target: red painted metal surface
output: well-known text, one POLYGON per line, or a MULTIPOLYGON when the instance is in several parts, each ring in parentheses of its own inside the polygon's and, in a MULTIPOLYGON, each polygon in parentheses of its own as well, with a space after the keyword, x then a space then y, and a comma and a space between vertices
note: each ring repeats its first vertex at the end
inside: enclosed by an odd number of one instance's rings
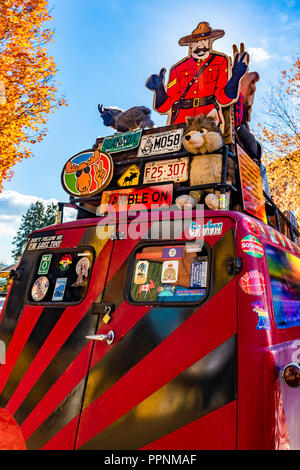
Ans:
POLYGON ((235 450, 236 446, 236 400, 183 427, 144 447, 143 450, 170 450, 174 449, 181 450, 235 450), (222 432, 216 432, 217 429, 222 429, 222 432))
POLYGON ((11 414, 7 410, 0 408, 0 450, 27 450, 24 437, 21 431, 19 426, 16 422, 11 414))

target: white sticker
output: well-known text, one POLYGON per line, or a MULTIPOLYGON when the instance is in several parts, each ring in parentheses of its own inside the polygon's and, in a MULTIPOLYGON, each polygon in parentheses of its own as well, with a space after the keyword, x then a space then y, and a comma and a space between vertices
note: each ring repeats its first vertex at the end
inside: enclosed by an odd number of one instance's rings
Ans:
POLYGON ((165 261, 164 263, 163 261, 162 271, 161 282, 164 283, 173 283, 173 284, 177 281, 178 277, 178 269, 179 265, 178 261, 165 261))
POLYGON ((142 260, 137 262, 135 272, 134 283, 139 285, 140 284, 145 284, 147 280, 148 270, 149 266, 149 262, 144 260, 142 260))

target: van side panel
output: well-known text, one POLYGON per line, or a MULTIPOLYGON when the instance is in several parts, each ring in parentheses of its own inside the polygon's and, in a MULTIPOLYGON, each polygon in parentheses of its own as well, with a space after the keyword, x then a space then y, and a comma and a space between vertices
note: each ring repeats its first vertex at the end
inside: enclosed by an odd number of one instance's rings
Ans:
MULTIPOLYGON (((285 406, 283 390, 286 386, 279 375, 284 361, 279 361, 275 351, 281 350, 281 360, 284 356, 288 364, 285 342, 300 338, 300 327, 278 329, 274 320, 272 294, 265 250, 266 244, 272 244, 283 250, 288 249, 287 245, 278 238, 277 243, 269 238, 267 227, 260 223, 260 233, 256 233, 254 243, 247 245, 250 236, 244 225, 240 222, 236 240, 237 253, 242 259, 242 271, 237 278, 238 308, 238 402, 237 412, 238 420, 238 449, 275 450, 291 449, 291 443, 285 406)), ((293 407, 300 412, 299 401, 294 400, 293 407)), ((295 396, 297 391, 293 390, 295 396)))

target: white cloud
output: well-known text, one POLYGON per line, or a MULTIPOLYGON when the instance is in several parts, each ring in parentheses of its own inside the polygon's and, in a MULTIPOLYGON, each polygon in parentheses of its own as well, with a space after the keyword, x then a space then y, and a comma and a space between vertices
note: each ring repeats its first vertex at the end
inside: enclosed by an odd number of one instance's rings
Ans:
POLYGON ((264 48, 260 47, 250 47, 249 46, 248 51, 250 55, 250 59, 255 63, 263 63, 267 61, 273 57, 273 56, 268 53, 264 48))
POLYGON ((3 215, 23 215, 31 204, 36 202, 36 201, 40 200, 46 204, 50 204, 52 202, 58 202, 54 199, 46 200, 40 197, 22 194, 16 191, 7 190, 0 193, 0 217, 3 215))
POLYGON ((54 199, 45 200, 45 199, 34 196, 22 194, 16 191, 7 190, 0 193, 0 262, 6 264, 10 264, 14 261, 11 256, 12 246, 12 240, 15 235, 17 230, 20 225, 22 216, 27 210, 31 204, 39 200, 43 202, 46 205, 52 202, 58 202, 54 199))

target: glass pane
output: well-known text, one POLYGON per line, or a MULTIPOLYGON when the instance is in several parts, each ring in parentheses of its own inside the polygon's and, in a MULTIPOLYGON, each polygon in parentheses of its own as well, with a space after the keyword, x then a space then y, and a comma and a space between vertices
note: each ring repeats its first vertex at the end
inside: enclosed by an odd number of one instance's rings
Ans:
POLYGON ((191 251, 184 245, 162 245, 158 246, 151 246, 145 247, 135 254, 135 258, 131 280, 130 293, 131 300, 135 302, 157 303, 174 302, 198 302, 203 300, 207 293, 208 279, 208 253, 205 247, 199 252, 191 251))
POLYGON ((36 271, 28 294, 28 301, 36 303, 47 303, 51 302, 76 303, 82 300, 86 292, 93 262, 93 255, 91 250, 82 249, 77 251, 55 252, 43 253, 40 257, 36 267, 36 271))

